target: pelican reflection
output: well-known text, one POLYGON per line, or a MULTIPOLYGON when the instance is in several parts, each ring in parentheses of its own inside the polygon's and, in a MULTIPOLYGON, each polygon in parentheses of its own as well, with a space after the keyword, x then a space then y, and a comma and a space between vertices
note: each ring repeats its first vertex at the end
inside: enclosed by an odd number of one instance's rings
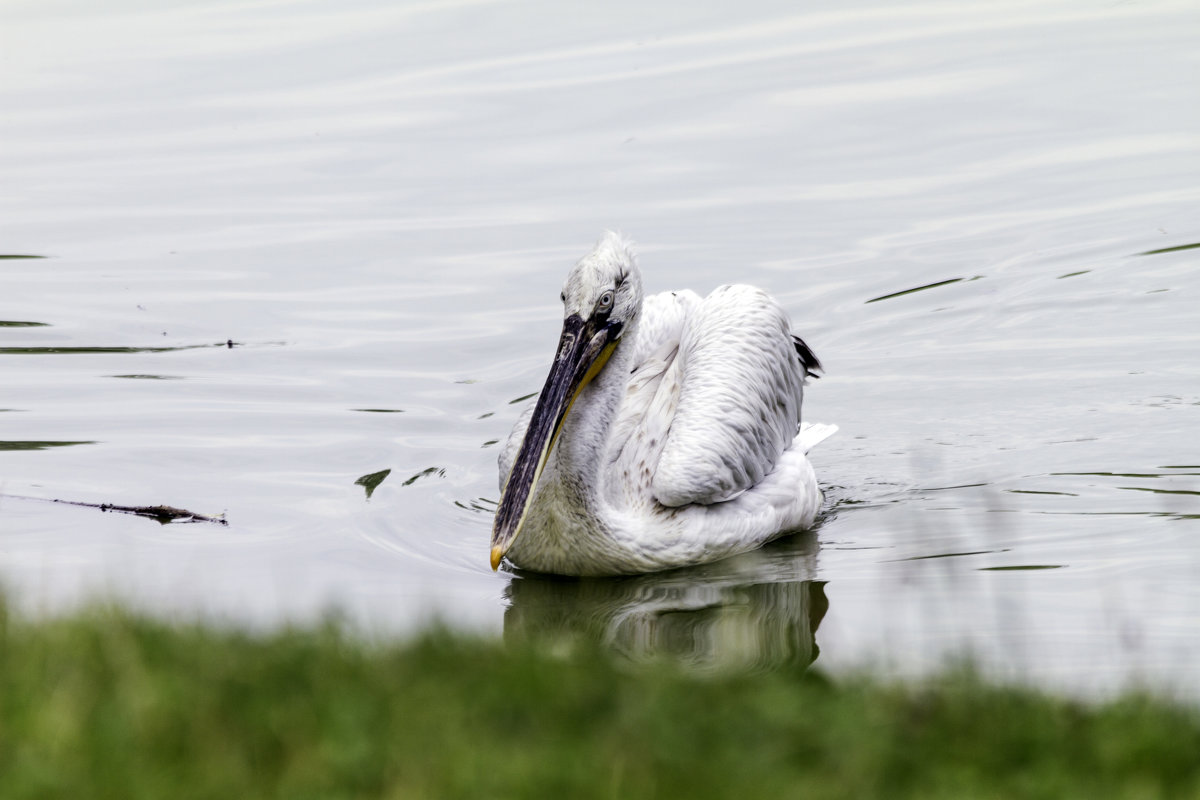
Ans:
POLYGON ((508 640, 532 642, 555 649, 570 648, 581 642, 595 642, 634 662, 668 660, 697 672, 736 672, 766 670, 785 666, 808 667, 818 656, 815 634, 828 607, 823 582, 815 581, 816 540, 813 534, 802 534, 717 563, 661 573, 618 578, 568 578, 529 573, 515 574, 506 591, 505 636, 508 640))

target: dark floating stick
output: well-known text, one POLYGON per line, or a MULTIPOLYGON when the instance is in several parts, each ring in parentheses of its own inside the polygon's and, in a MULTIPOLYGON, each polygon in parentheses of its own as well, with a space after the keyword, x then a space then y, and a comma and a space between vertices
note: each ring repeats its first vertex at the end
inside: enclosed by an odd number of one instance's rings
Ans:
POLYGON ((217 517, 200 514, 183 509, 164 505, 152 506, 127 506, 111 504, 95 504, 56 500, 56 502, 67 502, 71 504, 89 507, 97 507, 103 512, 111 511, 132 514, 152 518, 163 524, 174 522, 209 522, 228 526, 228 521, 221 517, 217 517))
POLYGON ((0 495, 0 498, 7 498, 42 501, 98 509, 104 512, 126 513, 154 519, 162 524, 207 522, 227 526, 228 522, 223 516, 209 516, 166 505, 148 506, 132 506, 104 503, 96 503, 15 495, 0 495))

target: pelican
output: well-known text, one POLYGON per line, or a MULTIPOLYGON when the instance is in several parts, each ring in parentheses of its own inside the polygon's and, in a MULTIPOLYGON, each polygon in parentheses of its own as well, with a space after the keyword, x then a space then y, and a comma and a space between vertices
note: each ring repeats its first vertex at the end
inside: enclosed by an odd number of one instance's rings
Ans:
POLYGON ((497 570, 503 558, 521 569, 567 575, 607 575, 645 573, 713 561, 755 548, 786 533, 811 527, 823 499, 806 452, 836 430, 836 426, 800 424, 803 385, 820 363, 803 341, 792 335, 789 319, 778 303, 760 289, 743 285, 724 285, 703 298, 688 290, 643 297, 642 280, 630 240, 610 231, 569 272, 562 291, 564 322, 554 361, 538 400, 518 420, 499 458, 501 496, 491 538, 491 567, 497 570))

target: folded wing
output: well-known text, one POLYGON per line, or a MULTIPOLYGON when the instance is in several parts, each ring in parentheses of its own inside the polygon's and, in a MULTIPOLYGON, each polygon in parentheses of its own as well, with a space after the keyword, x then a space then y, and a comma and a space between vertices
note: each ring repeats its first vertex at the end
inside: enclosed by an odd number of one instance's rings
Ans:
POLYGON ((801 362, 786 313, 768 294, 752 286, 723 286, 690 308, 682 326, 674 367, 679 377, 678 400, 652 479, 652 491, 657 501, 667 506, 716 503, 734 498, 763 479, 796 436, 800 421, 806 365, 801 362))

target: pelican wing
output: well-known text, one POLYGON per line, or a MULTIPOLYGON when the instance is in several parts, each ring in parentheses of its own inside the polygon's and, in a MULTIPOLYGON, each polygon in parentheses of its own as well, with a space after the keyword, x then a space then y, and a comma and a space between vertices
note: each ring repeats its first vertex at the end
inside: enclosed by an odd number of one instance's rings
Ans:
POLYGON ((652 493, 661 504, 674 507, 695 503, 710 504, 732 499, 764 479, 796 436, 800 420, 805 368, 797 354, 786 313, 768 294, 752 286, 723 286, 689 309, 682 324, 674 367, 678 372, 678 399, 652 480, 652 493))

